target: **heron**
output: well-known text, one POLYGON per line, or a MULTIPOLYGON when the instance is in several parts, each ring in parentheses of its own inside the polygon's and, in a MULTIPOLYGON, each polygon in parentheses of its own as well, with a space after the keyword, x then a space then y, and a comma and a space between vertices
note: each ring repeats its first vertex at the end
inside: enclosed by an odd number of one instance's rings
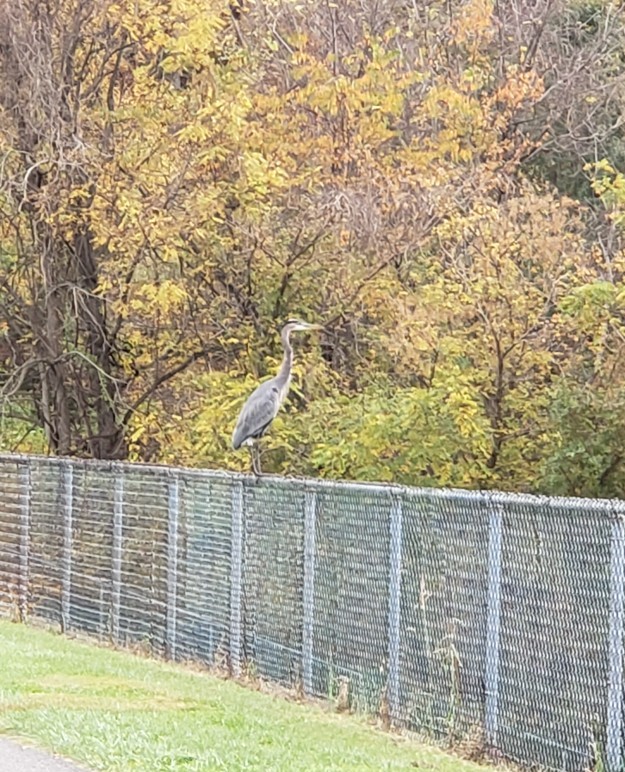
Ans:
POLYGON ((293 354, 290 338, 292 332, 324 329, 321 325, 307 323, 297 319, 289 319, 280 332, 284 351, 282 362, 276 376, 260 384, 246 401, 239 415, 232 437, 232 446, 235 451, 245 444, 250 450, 254 474, 260 477, 261 473, 258 442, 268 429, 275 418, 289 391, 292 374, 293 354))

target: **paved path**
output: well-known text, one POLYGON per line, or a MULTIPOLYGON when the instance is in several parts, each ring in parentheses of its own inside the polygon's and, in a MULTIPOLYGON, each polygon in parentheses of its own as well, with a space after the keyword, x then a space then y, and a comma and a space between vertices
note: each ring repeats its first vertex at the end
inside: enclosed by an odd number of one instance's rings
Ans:
POLYGON ((84 768, 77 766, 72 763, 37 749, 24 747, 14 741, 4 738, 0 738, 0 772, 86 772, 84 768))

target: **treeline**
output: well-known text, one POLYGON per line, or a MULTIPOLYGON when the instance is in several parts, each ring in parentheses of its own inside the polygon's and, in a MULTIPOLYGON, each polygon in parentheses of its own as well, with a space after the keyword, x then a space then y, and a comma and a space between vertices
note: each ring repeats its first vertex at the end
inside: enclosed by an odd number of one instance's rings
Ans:
POLYGON ((136 0, 0 0, 0 410, 2 448, 236 468, 246 467, 249 459, 228 449, 238 408, 256 381, 276 366, 281 354, 277 329, 293 314, 327 325, 321 337, 300 342, 291 405, 267 439, 263 467, 275 472, 588 495, 625 496, 625 292, 622 230, 625 222, 625 7, 603 0, 347 0, 335 3, 309 0, 136 0))

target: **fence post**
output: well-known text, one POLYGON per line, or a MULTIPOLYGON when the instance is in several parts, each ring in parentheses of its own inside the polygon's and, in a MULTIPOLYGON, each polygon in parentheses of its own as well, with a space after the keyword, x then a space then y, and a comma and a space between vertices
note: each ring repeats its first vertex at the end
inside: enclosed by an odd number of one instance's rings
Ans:
POLYGON ((61 603, 61 628, 64 633, 69 629, 71 606, 72 547, 73 535, 73 465, 68 461, 64 461, 62 467, 63 513, 63 537, 61 603))
POLYGON ((30 576, 29 558, 30 554, 30 531, 31 509, 31 464, 27 462, 20 467, 20 530, 19 553, 19 618, 22 623, 26 620, 28 613, 28 595, 30 576))
POLYGON ((231 564, 230 587, 230 666, 233 676, 238 677, 241 673, 242 600, 243 524, 243 485, 241 481, 235 481, 232 492, 231 535, 231 564))
POLYGON ((400 654, 401 598, 402 544, 402 499, 396 494, 392 499, 390 518, 390 564, 389 587, 389 611, 388 626, 389 630, 388 647, 389 670, 388 675, 388 697, 389 709, 391 718, 399 718, 400 694, 400 654))
POLYGON ((303 578, 303 628, 302 651, 302 669, 304 693, 310 696, 313 692, 313 651, 314 629, 314 592, 315 570, 315 538, 316 516, 316 495, 314 491, 306 490, 304 500, 304 555, 303 578))
POLYGON ((123 467, 115 467, 114 498, 113 529, 112 560, 112 570, 111 607, 112 619, 111 630, 113 642, 118 643, 120 628, 121 593, 122 546, 123 530, 123 512, 124 486, 123 467))
POLYGON ((489 517, 488 570, 486 648, 484 681, 485 685, 485 726, 487 742, 494 747, 497 741, 498 721, 499 677, 501 586, 501 563, 503 520, 502 508, 498 506, 491 506, 489 517))
POLYGON ((176 615, 177 593, 177 575, 179 500, 179 478, 177 474, 168 483, 168 520, 167 565, 167 599, 165 644, 167 657, 175 660, 176 650, 176 615))
POLYGON ((607 768, 609 772, 615 772, 622 768, 621 750, 622 746, 623 696, 623 635, 625 588, 625 522, 623 514, 618 514, 612 525, 610 585, 609 644, 609 671, 607 717, 607 733, 606 752, 607 768))

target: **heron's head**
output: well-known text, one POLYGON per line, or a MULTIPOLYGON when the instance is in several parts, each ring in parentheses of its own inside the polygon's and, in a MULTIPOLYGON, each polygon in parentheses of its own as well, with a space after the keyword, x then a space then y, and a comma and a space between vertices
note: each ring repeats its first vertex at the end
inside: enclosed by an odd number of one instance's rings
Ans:
POLYGON ((282 334, 288 334, 292 332, 297 331, 318 330, 323 329, 323 325, 309 323, 296 319, 289 319, 284 326, 282 330, 282 334))

